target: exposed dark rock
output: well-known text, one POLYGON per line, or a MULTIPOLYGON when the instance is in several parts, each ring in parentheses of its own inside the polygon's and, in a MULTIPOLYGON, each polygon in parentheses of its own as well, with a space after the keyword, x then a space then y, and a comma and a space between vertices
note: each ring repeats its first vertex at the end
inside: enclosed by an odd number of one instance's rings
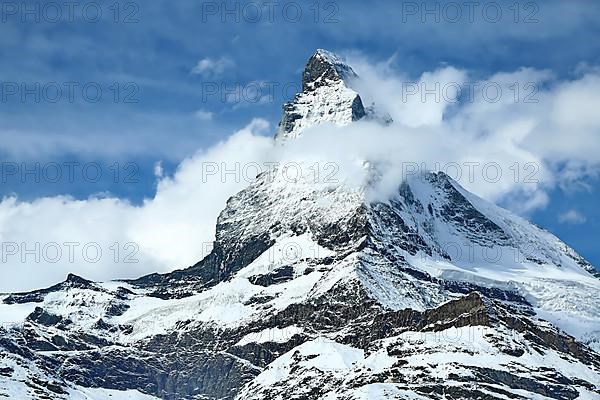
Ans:
POLYGON ((354 79, 358 77, 350 66, 340 60, 334 55, 324 50, 317 50, 309 59, 304 69, 302 77, 302 91, 309 91, 321 86, 328 85, 329 82, 347 79, 354 79))
POLYGON ((36 307, 34 311, 27 317, 27 320, 46 326, 53 326, 60 325, 64 326, 72 323, 71 321, 60 316, 54 315, 49 313, 45 311, 40 307, 36 307))
POLYGON ((94 282, 85 279, 73 274, 69 274, 64 282, 58 284, 47 288, 28 292, 11 294, 2 301, 6 304, 15 304, 36 303, 40 303, 48 293, 53 293, 70 288, 74 288, 96 290, 102 290, 93 283, 94 282))
POLYGON ((265 275, 261 275, 250 277, 249 279, 251 283, 257 285, 266 287, 272 285, 286 282, 292 280, 294 277, 294 270, 293 266, 287 266, 265 275))

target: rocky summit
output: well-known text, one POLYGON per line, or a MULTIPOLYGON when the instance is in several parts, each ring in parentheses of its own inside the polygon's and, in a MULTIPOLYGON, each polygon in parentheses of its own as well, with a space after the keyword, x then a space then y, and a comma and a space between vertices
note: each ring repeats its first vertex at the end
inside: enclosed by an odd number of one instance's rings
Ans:
MULTIPOLYGON (((215 245, 210 255, 191 267, 166 274, 153 274, 129 281, 93 282, 74 275, 47 289, 1 296, 0 313, 15 317, 0 329, 0 398, 19 399, 577 399, 600 399, 600 282, 596 269, 558 238, 515 215, 475 196, 443 173, 431 172, 405 180, 389 202, 371 202, 364 187, 318 184, 308 175, 291 182, 278 170, 261 176, 229 200, 217 220, 215 245)), ((309 128, 325 122, 343 126, 370 115, 352 84, 360 76, 337 56, 319 49, 309 60, 302 76, 302 90, 284 109, 277 137, 283 146, 309 128)))
POLYGON ((292 101, 283 105, 284 112, 275 138, 281 140, 297 138, 303 130, 324 123, 331 123, 339 126, 343 126, 363 118, 375 119, 385 123, 391 123, 391 118, 387 115, 377 113, 374 105, 365 106, 361 97, 353 88, 353 84, 359 77, 353 69, 334 54, 325 50, 320 49, 309 59, 302 76, 302 93, 297 94, 292 101))

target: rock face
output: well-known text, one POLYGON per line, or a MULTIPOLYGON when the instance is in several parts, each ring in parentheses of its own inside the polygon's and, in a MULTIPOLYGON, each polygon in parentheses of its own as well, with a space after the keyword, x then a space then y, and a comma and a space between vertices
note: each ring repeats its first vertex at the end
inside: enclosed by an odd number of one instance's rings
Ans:
POLYGON ((302 76, 302 93, 297 94, 293 101, 285 104, 283 108, 283 114, 276 137, 280 139, 291 139, 297 137, 303 130, 322 123, 327 122, 339 125, 345 125, 368 116, 359 94, 351 88, 352 81, 359 77, 352 68, 335 55, 325 50, 320 49, 309 59, 302 76))
POLYGON ((334 54, 323 49, 319 49, 309 58, 302 75, 302 91, 312 91, 323 86, 330 86, 332 82, 341 81, 347 81, 358 78, 358 76, 351 67, 334 54))
MULTIPOLYGON (((218 219, 213 252, 194 266, 163 275, 155 274, 124 282, 94 283, 71 274, 65 282, 44 290, 5 296, 0 308, 24 317, 0 329, 0 398, 116 398, 215 399, 507 399, 567 399, 600 397, 600 315, 599 280, 590 273, 594 268, 560 240, 528 222, 469 193, 443 173, 427 173, 403 182, 394 198, 384 203, 368 201, 365 187, 319 184, 310 175, 291 182, 278 170, 260 176, 245 189, 230 199, 218 219)), ((285 143, 316 123, 331 122, 343 125, 367 115, 358 94, 345 84, 358 76, 332 53, 318 51, 311 58, 303 75, 303 92, 297 96, 283 116, 278 139, 285 143)))

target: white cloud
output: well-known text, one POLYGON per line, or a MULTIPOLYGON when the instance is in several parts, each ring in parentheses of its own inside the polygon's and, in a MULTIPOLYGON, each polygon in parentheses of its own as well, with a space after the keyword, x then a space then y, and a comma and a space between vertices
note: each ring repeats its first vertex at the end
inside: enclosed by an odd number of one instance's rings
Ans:
POLYGON ((565 212, 559 215, 558 219, 560 223, 573 224, 582 224, 586 222, 587 218, 582 214, 576 210, 572 209, 570 210, 565 212))
POLYGON ((198 61, 196 65, 192 68, 191 73, 196 75, 200 75, 206 78, 213 78, 222 75, 225 71, 227 69, 234 66, 234 61, 227 57, 221 57, 217 59, 209 58, 205 58, 198 61))
POLYGON ((389 114, 396 121, 410 127, 414 127, 426 125, 440 125, 445 111, 455 103, 456 94, 455 83, 463 83, 468 81, 466 72, 452 67, 446 67, 430 72, 423 73, 418 79, 412 80, 403 75, 398 75, 390 70, 387 64, 380 65, 373 67, 364 60, 359 59, 351 63, 356 65, 362 80, 357 82, 357 89, 365 99, 367 104, 374 101, 389 114))
MULTIPOLYGON (((476 162, 482 164, 499 163, 503 175, 496 181, 479 176, 471 182, 464 172, 460 180, 463 185, 483 197, 503 204, 518 212, 526 213, 545 206, 549 201, 547 190, 554 187, 582 187, 583 178, 597 175, 600 170, 600 113, 594 111, 600 108, 600 70, 589 67, 578 79, 559 81, 549 71, 524 68, 508 73, 499 73, 478 81, 467 71, 461 71, 449 66, 422 75, 416 80, 395 72, 390 68, 391 60, 374 66, 356 54, 351 61, 364 82, 359 88, 366 90, 372 99, 399 123, 391 127, 399 133, 413 127, 414 131, 403 135, 403 148, 413 150, 406 156, 408 160, 419 160, 446 165, 476 162), (418 82, 427 82, 426 88, 431 90, 437 82, 442 91, 439 101, 432 101, 434 96, 423 94, 421 87, 416 94, 403 97, 403 85, 414 80, 418 82), (464 99, 457 104, 449 100, 453 96, 444 94, 443 87, 450 88, 459 83, 464 99), (500 88, 501 96, 494 100, 495 88, 500 88)), ((403 149, 396 149, 399 159, 404 154, 403 149)))
MULTIPOLYGON (((207 151, 202 151, 182 162, 174 176, 160 179, 155 196, 138 207, 117 198, 92 198, 82 201, 63 196, 39 199, 32 202, 22 202, 14 197, 4 198, 0 203, 0 236, 3 276, 0 286, 0 293, 44 287, 62 280, 71 272, 96 280, 132 278, 154 271, 162 272, 192 264, 204 257, 207 249, 214 239, 216 219, 228 198, 243 188, 248 182, 242 179, 203 179, 208 166, 242 164, 263 159, 272 147, 272 139, 262 135, 270 127, 266 120, 255 119, 246 127, 207 151), (97 259, 95 252, 98 248, 103 254, 97 259), (129 257, 138 262, 127 263, 129 257), (57 250, 63 254, 57 258, 57 250)), ((163 169, 158 165, 157 172, 163 169)))
POLYGON ((164 171, 161 160, 159 161, 154 164, 154 176, 157 178, 162 178, 164 173, 164 171))

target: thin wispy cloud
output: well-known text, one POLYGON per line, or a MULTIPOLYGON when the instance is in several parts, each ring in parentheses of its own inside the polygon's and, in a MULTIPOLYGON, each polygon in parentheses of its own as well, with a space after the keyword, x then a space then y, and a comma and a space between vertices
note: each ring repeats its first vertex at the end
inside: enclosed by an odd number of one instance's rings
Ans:
POLYGON ((232 68, 235 64, 233 60, 224 56, 219 58, 204 58, 198 61, 196 65, 192 68, 191 73, 195 75, 199 75, 205 78, 216 78, 222 76, 227 69, 232 68))
POLYGON ((214 113, 213 112, 202 109, 200 109, 194 112, 194 116, 198 119, 204 121, 209 121, 213 119, 214 115, 214 113))
POLYGON ((572 225, 582 224, 586 222, 587 218, 582 214, 578 211, 574 209, 571 209, 559 215, 558 219, 560 223, 567 224, 574 224, 572 225))

